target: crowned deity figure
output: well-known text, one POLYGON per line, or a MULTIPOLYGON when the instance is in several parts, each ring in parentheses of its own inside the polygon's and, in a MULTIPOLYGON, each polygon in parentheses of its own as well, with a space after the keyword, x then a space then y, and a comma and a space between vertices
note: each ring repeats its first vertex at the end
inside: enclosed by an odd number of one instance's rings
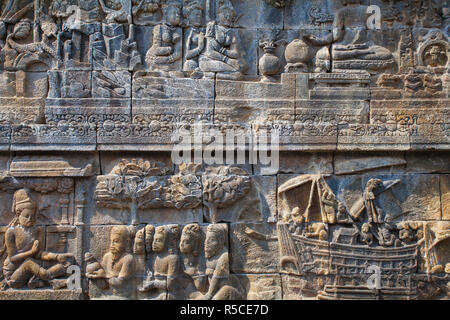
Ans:
POLYGON ((45 236, 43 228, 35 225, 37 217, 37 205, 30 197, 27 190, 21 189, 14 193, 12 212, 16 215, 5 234, 6 257, 3 264, 3 273, 6 285, 12 288, 21 288, 27 286, 31 289, 44 287, 49 284, 53 285, 57 283, 56 278, 66 275, 66 270, 74 256, 69 253, 60 254, 43 251, 45 243, 45 236), (53 266, 45 268, 41 265, 45 262, 55 262, 53 266))

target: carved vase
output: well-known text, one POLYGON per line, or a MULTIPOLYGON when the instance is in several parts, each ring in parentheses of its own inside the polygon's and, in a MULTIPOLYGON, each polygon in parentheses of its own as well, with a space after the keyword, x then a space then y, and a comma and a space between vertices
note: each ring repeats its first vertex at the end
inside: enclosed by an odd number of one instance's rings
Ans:
POLYGON ((303 72, 308 72, 308 65, 311 59, 311 52, 310 48, 304 41, 299 39, 296 39, 287 45, 285 52, 285 56, 287 64, 286 67, 286 73, 293 70, 303 72))
POLYGON ((259 61, 259 68, 260 72, 263 76, 261 81, 266 82, 271 82, 275 81, 273 76, 277 74, 280 69, 281 65, 280 59, 276 56, 275 51, 276 47, 272 45, 265 45, 263 48, 264 54, 259 61))

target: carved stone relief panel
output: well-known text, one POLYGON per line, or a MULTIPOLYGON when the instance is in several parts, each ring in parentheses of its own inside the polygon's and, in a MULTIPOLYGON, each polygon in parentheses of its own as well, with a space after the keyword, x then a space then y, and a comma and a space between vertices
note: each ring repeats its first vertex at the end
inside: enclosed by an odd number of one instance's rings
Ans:
POLYGON ((0 210, 0 299, 253 299, 448 299, 450 195, 449 54, 449 6, 445 1, 429 0, 59 0, 0 0, 0 200, 4 204, 0 210), (220 150, 212 147, 233 130, 236 159, 220 161, 220 150), (255 142, 267 141, 274 164, 252 159, 250 152, 266 150, 255 142), (377 292, 366 286, 371 268, 382 271, 377 292))

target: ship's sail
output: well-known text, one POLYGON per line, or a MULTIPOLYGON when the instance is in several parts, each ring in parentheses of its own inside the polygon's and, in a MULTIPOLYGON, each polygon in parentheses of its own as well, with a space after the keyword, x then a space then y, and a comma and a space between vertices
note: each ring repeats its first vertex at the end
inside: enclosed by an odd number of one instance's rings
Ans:
POLYGON ((301 175, 289 180, 280 186, 278 190, 278 193, 287 209, 289 212, 295 208, 299 208, 299 213, 305 218, 305 222, 309 222, 313 221, 327 223, 334 223, 328 216, 327 212, 333 209, 326 206, 333 206, 337 198, 325 180, 323 175, 318 174, 316 175, 301 175), (303 203, 299 202, 304 199, 308 200, 303 203), (330 198, 329 202, 325 201, 330 198))

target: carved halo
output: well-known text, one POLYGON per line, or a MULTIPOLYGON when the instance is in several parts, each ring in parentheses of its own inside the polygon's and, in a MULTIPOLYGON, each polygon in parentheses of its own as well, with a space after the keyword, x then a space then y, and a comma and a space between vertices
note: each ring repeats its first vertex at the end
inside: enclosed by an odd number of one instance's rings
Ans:
POLYGON ((449 57, 450 45, 449 43, 442 34, 438 34, 438 36, 428 39, 422 43, 418 50, 418 60, 419 66, 428 67, 433 67, 428 65, 426 57, 434 47, 438 47, 438 48, 442 49, 441 53, 446 56, 444 57, 445 62, 441 65, 435 66, 444 68, 449 67, 449 61, 450 61, 449 57))

